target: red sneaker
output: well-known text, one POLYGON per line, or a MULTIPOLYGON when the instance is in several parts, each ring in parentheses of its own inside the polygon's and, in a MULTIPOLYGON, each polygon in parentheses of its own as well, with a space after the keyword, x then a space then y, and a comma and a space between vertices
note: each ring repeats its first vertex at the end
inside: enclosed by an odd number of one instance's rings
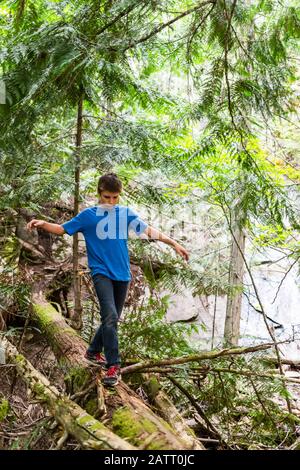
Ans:
POLYGON ((102 383, 105 385, 110 386, 114 386, 118 384, 121 379, 121 377, 120 366, 116 365, 114 365, 109 367, 104 378, 102 379, 102 383))
POLYGON ((87 351, 86 352, 84 357, 89 361, 99 366, 105 367, 107 363, 104 355, 98 352, 99 353, 91 353, 87 351))

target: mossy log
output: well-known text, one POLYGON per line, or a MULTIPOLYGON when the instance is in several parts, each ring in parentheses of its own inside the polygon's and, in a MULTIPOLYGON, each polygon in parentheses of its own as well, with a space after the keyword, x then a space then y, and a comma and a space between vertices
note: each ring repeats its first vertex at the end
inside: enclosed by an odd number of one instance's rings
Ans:
MULTIPOLYGON (((104 393, 108 414, 111 418, 111 427, 114 432, 134 445, 146 449, 192 449, 193 446, 182 439, 180 435, 165 421, 154 413, 151 408, 144 403, 139 396, 134 393, 125 383, 121 381, 112 393, 108 393, 105 389, 104 393)), ((78 376, 83 376, 91 374, 87 361, 83 358, 87 345, 83 339, 68 325, 64 319, 49 303, 44 303, 42 293, 39 297, 35 296, 33 306, 33 315, 38 324, 43 330, 50 343, 57 358, 73 370, 75 369, 78 376)))
POLYGON ((161 388, 157 377, 153 375, 149 377, 147 374, 143 374, 145 381, 146 390, 152 402, 158 410, 160 414, 177 432, 185 442, 187 442, 190 448, 197 450, 205 450, 205 448, 201 442, 197 438, 194 432, 186 423, 168 396, 161 388))
POLYGON ((5 353, 6 360, 10 363, 15 364, 17 372, 24 380, 37 400, 46 405, 50 412, 54 417, 63 427, 66 432, 71 435, 80 443, 83 448, 98 450, 137 450, 136 448, 115 434, 104 425, 95 419, 77 404, 61 393, 51 384, 47 378, 34 368, 30 362, 22 355, 18 351, 12 344, 5 339, 0 339, 1 348, 5 353))
POLYGON ((61 314, 45 299, 45 295, 43 291, 35 288, 32 295, 32 311, 34 320, 36 320, 40 328, 45 334, 49 343, 55 354, 59 359, 69 365, 81 367, 86 365, 84 354, 86 350, 86 345, 77 332, 69 325, 61 314))
POLYGON ((64 318, 50 303, 46 301, 41 293, 33 295, 32 312, 32 319, 36 322, 40 329, 45 335, 60 365, 65 373, 65 381, 69 392, 73 393, 84 388, 85 384, 89 383, 91 379, 91 372, 87 367, 87 362, 84 357, 87 346, 84 341, 74 329, 68 325, 64 318))
MULTIPOLYGON (((203 446, 197 441, 196 437, 192 438, 184 426, 180 427, 176 421, 175 416, 179 416, 178 411, 171 418, 171 413, 167 412, 162 413, 163 417, 156 415, 140 398, 133 394, 127 385, 124 384, 116 390, 117 395, 126 405, 114 412, 112 420, 112 428, 114 432, 123 437, 132 436, 132 443, 140 447, 145 439, 145 433, 148 433, 147 440, 147 449, 190 449, 205 450, 203 446), (139 418, 134 420, 132 418, 138 415, 139 418)), ((172 410, 177 409, 172 404, 172 410)))

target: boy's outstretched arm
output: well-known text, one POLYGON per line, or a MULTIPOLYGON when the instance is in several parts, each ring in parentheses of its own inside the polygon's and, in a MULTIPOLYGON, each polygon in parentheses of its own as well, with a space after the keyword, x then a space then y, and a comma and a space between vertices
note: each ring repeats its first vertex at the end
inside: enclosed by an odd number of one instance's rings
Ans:
POLYGON ((169 245, 173 247, 175 251, 187 261, 188 261, 189 257, 189 255, 186 249, 181 245, 173 239, 154 228, 150 226, 148 226, 145 230, 144 232, 149 238, 158 240, 169 245))
POLYGON ((65 232, 64 228, 61 225, 47 222, 39 219, 32 219, 27 225, 27 229, 31 231, 32 229, 37 228, 41 228, 46 231, 55 234, 59 235, 63 235, 65 232))

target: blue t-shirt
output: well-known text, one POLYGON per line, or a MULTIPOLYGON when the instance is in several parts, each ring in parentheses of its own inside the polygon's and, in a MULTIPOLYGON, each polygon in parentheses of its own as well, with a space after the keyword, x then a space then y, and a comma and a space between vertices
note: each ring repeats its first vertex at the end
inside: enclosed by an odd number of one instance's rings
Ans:
POLYGON ((88 263, 92 276, 98 273, 114 280, 128 281, 131 279, 130 266, 127 242, 128 238, 128 232, 132 229, 137 235, 141 235, 148 226, 133 210, 125 206, 100 204, 101 205, 88 208, 82 211, 68 222, 61 225, 68 235, 73 235, 78 232, 82 232, 85 239, 87 251, 88 263))

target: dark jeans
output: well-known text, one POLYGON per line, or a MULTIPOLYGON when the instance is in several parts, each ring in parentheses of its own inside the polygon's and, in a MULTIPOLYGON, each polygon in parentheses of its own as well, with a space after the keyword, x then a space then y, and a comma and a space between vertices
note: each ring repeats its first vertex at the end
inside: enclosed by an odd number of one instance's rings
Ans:
POLYGON ((104 349, 104 352, 108 366, 120 364, 120 360, 118 342, 117 324, 123 308, 129 284, 129 281, 116 281, 99 274, 97 274, 92 277, 97 295, 100 305, 101 324, 96 333, 87 351, 93 353, 100 352, 104 349))

